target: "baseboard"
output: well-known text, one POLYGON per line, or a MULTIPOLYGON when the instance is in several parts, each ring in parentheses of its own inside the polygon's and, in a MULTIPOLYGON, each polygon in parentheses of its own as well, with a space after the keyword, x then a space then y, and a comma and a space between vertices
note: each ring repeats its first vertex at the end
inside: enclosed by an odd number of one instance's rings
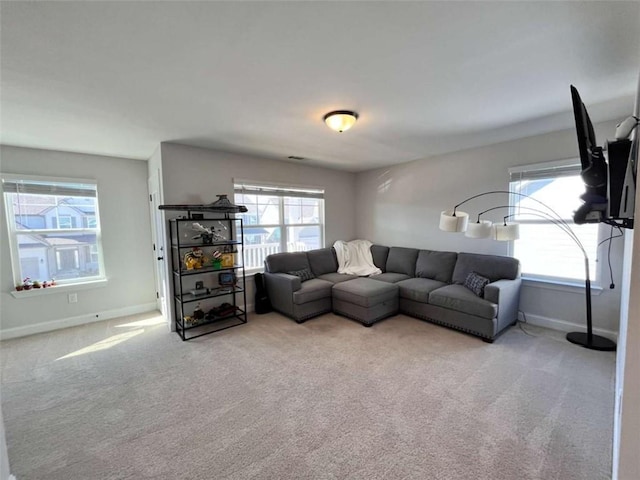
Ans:
MULTIPOLYGON (((565 321, 528 313, 525 313, 526 317, 526 322, 522 312, 518 312, 518 320, 527 324, 551 329, 566 332, 571 332, 575 331, 582 332, 586 332, 586 324, 583 325, 565 321)), ((593 328, 593 333, 610 339, 617 342, 617 332, 599 328, 593 328)))
POLYGON ((3 340, 21 337, 34 334, 42 333, 75 326, 131 315, 149 312, 157 310, 157 304, 154 302, 100 312, 46 322, 0 330, 0 339, 3 340))

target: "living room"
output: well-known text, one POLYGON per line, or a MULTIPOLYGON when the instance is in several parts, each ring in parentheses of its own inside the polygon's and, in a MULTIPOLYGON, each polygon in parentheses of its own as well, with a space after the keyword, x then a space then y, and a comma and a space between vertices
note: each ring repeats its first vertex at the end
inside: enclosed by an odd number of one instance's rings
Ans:
MULTIPOLYGON (((82 67, 94 71, 86 76, 103 75, 115 83, 120 74, 112 74, 120 61, 143 61, 149 45, 142 39, 132 55, 124 55, 136 36, 139 16, 147 13, 156 33, 200 16, 202 22, 228 17, 232 20, 215 22, 231 39, 236 30, 255 39, 268 32, 255 26, 285 16, 296 26, 295 32, 269 31, 276 48, 269 49, 277 66, 290 62, 291 70, 313 60, 326 69, 337 60, 323 58, 323 51, 337 51, 319 43, 304 53, 284 49, 291 37, 304 37, 303 26, 319 36, 325 29, 323 22, 294 23, 308 16, 303 5, 276 5, 250 8, 225 4, 217 6, 168 4, 154 13, 135 3, 111 8, 102 4, 95 12, 85 5, 77 9, 59 4, 12 5, 2 2, 3 100, 3 138, 0 153, 2 174, 93 179, 98 184, 102 249, 108 280, 95 285, 77 288, 67 285, 17 295, 12 268, 2 268, 2 339, 24 341, 32 334, 59 336, 72 331, 71 348, 61 358, 99 341, 79 340, 82 330, 104 323, 111 327, 118 318, 130 316, 143 323, 157 307, 155 271, 158 257, 152 248, 155 225, 149 209, 150 178, 158 183, 162 204, 211 203, 217 194, 233 194, 235 183, 241 180, 287 186, 314 186, 324 190, 324 246, 331 246, 335 241, 362 238, 384 245, 509 255, 508 243, 472 239, 439 231, 437 223, 440 212, 479 192, 508 189, 511 168, 578 157, 568 84, 589 85, 581 91, 595 125, 597 140, 612 139, 618 123, 633 112, 638 76, 637 45, 640 34, 637 5, 626 2, 607 7, 596 3, 590 7, 562 3, 555 15, 544 15, 532 4, 519 14, 528 14, 542 22, 579 15, 585 23, 610 26, 622 21, 624 36, 607 46, 622 66, 616 76, 603 70, 614 67, 602 52, 603 72, 591 67, 579 75, 570 69, 561 72, 572 77, 546 75, 555 62, 571 63, 572 48, 557 54, 549 64, 539 63, 549 52, 536 51, 508 69, 512 56, 502 63, 497 55, 509 53, 508 45, 495 43, 508 38, 517 38, 528 46, 542 40, 530 32, 519 39, 510 28, 492 40, 496 49, 489 57, 497 61, 489 70, 504 69, 500 86, 511 96, 483 96, 482 89, 462 100, 430 90, 430 102, 447 114, 439 124, 422 123, 408 104, 414 102, 413 93, 427 88, 434 66, 427 61, 410 69, 401 47, 409 48, 409 40, 397 35, 398 31, 421 32, 420 22, 430 15, 429 26, 436 32, 438 22, 460 23, 463 12, 467 27, 475 18, 478 28, 519 12, 500 12, 518 8, 514 5, 461 3, 457 8, 431 5, 352 5, 314 6, 314 14, 345 26, 361 15, 372 15, 368 39, 397 73, 386 78, 377 66, 355 60, 361 38, 340 35, 345 44, 337 63, 342 69, 327 71, 322 81, 309 87, 291 85, 292 102, 283 107, 268 97, 282 89, 282 79, 265 63, 268 55, 235 63, 216 48, 212 59, 221 65, 202 77, 239 103, 203 99, 200 106, 179 86, 184 74, 165 71, 188 54, 182 46, 170 51, 165 59, 150 61, 149 74, 160 78, 166 73, 176 83, 159 84, 146 99, 147 77, 134 70, 121 89, 159 106, 133 118, 125 106, 131 97, 118 97, 107 87, 103 90, 81 81, 69 83, 69 73, 82 67), (377 77, 374 92, 382 93, 385 79, 424 76, 425 80, 403 80, 394 86, 407 82, 406 90, 392 93, 399 105, 395 111, 385 111, 387 102, 366 104, 355 92, 366 87, 365 79, 377 77), (546 113, 511 112, 511 124, 503 124, 490 113, 505 103, 516 102, 517 108, 535 110, 547 95, 527 98, 535 83, 546 81, 549 96, 567 98, 563 105, 547 107, 546 113), (321 117, 331 109, 355 108, 360 116, 352 130, 339 134, 326 128, 321 117), (194 111, 204 110, 178 126, 181 130, 167 131, 154 127, 180 102, 189 100, 194 111), (253 102, 259 106, 251 118, 243 111, 230 122, 241 126, 240 130, 225 130, 226 117, 243 104, 253 102), (121 37, 112 50, 105 48, 108 32, 96 30, 112 14, 114 23, 103 28, 120 28, 121 37), (266 68, 262 88, 253 92, 250 86, 234 87, 234 82, 242 82, 266 68), (383 34, 375 27, 388 14, 406 23, 383 34), (206 138, 200 115, 216 117, 217 136, 206 138), (622 91, 613 93, 601 91, 609 76, 621 79, 622 91), (94 56, 83 53, 78 37, 93 42, 94 56), (42 70, 36 69, 28 59, 32 48, 41 57, 42 70), (261 135, 261 129, 297 132, 271 138, 261 135), (282 120, 274 127, 266 115, 271 108, 282 120), (28 116, 40 101, 45 107, 37 111, 39 120, 28 116), (463 134, 454 129, 455 120, 467 126, 463 134), (288 155, 309 157, 302 161, 285 159, 288 155), (305 105, 303 111, 292 110, 295 104, 305 105), (77 294, 77 302, 70 303, 69 294, 77 294), (61 71, 48 70, 57 62, 61 71), (246 17, 249 26, 242 26, 240 19, 246 17), (520 76, 528 68, 531 76, 520 76), (373 30, 382 37, 376 42, 373 30), (152 96, 164 91, 164 97, 152 96)), ((593 294, 594 330, 599 334, 634 346, 640 337, 635 324, 639 305, 632 300, 640 285, 630 285, 622 273, 638 243, 630 231, 611 242, 611 281, 604 256, 598 258, 597 284, 593 294), (626 290, 629 323, 625 340, 619 331, 626 290)), ((572 286, 560 287, 524 280, 520 306, 525 331, 563 331, 584 328, 584 288, 572 286)), ((637 457, 638 395, 638 380, 626 369, 623 407, 617 440, 613 440, 609 477, 627 480, 640 471, 637 457)), ((18 398, 9 394, 13 388, 21 389, 22 382, 14 382, 15 362, 5 369, 10 358, 3 355, 3 408, 10 463, 13 451, 24 452, 18 426, 26 417, 17 413, 18 398), (6 406, 12 410, 9 422, 6 406)), ((161 323, 154 329, 153 338, 159 337, 159 331, 193 360, 198 351, 214 346, 224 351, 225 339, 232 345, 244 335, 241 328, 203 338, 192 351, 161 323)), ((405 478, 424 478, 424 464, 414 470, 360 471, 343 477, 328 464, 295 471, 311 478, 394 478, 394 472, 402 472, 405 478)), ((400 319, 407 331, 444 341, 440 335, 449 337, 459 351, 500 347, 500 339, 493 346, 440 327, 417 333, 407 319, 400 319)), ((291 320, 270 318, 277 333, 290 342, 303 341, 291 320)), ((615 354, 582 350, 576 356, 592 367, 607 358, 610 366, 616 364, 615 354)), ((6 215, 3 207, 1 260, 4 266, 12 265, 6 215)), ((450 67, 452 77, 480 68, 471 56, 450 67)), ((308 321, 309 334, 320 335, 320 328, 336 328, 340 323, 332 317, 316 322, 308 321)), ((271 336, 263 318, 250 313, 249 326, 261 335, 271 336)), ((530 469, 520 478, 534 478, 530 472, 545 472, 544 478, 560 478, 560 471, 530 469)), ((286 468, 243 473, 246 478, 271 478, 265 472, 286 472, 286 468)), ((210 478, 233 478, 234 470, 218 470, 212 465, 210 478)), ((346 338, 353 338, 359 331, 344 318, 346 338)), ((231 40, 223 44, 235 54, 247 51, 231 40)), ((466 478, 461 474, 431 473, 432 478, 466 478)), ((479 202, 471 212, 494 206, 496 202, 479 202)), ((122 465, 114 478, 133 478, 122 465)), ((393 331, 391 320, 380 325, 382 332, 393 331)), ((194 52, 204 37, 190 38, 194 52)), ((253 298, 252 281, 247 277, 248 298, 253 298)), ((318 66, 305 75, 321 76, 318 66)), ((201 88, 202 79, 194 79, 192 88, 201 88)), ((41 478, 34 472, 16 478, 41 478)), ((87 471, 85 478, 106 478, 87 471)), ((610 385, 611 405, 614 397, 614 385, 610 385)), ((582 47, 589 53, 596 48, 592 45, 582 47)), ((613 427, 614 413, 611 409, 609 422, 613 427)), ((568 438, 567 442, 581 442, 581 438, 568 438)), ((414 46, 411 59, 419 58, 414 46)), ((25 465, 25 459, 16 460, 16 465, 25 465)), ((537 361, 527 357, 516 362, 537 361)), ((37 362, 30 373, 39 371, 37 362)), ((524 363, 524 369, 538 366, 524 363)), ((602 478, 600 471, 591 478, 602 478)))

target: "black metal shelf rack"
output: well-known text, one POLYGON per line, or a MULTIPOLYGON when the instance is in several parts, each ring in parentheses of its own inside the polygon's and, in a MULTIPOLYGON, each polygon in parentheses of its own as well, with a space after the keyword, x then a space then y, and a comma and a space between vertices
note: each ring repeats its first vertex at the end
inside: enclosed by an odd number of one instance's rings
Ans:
POLYGON ((229 214, 209 213, 205 214, 188 212, 184 217, 169 220, 173 279, 173 307, 176 331, 183 341, 209 334, 247 323, 245 279, 243 252, 243 222, 241 218, 230 218, 229 214), (208 242, 195 242, 193 237, 198 233, 191 228, 195 221, 206 227, 225 226, 221 234, 226 238, 208 242), (187 269, 184 260, 184 255, 196 247, 210 260, 199 268, 187 269), (222 249, 231 249, 235 251, 224 253, 234 255, 234 264, 224 267, 212 264, 213 252, 222 249), (219 274, 224 272, 233 273, 236 279, 235 285, 220 285, 219 274), (195 290, 196 280, 206 285, 203 294, 192 294, 189 290, 195 290), (196 319, 194 313, 199 310, 204 317, 196 319))

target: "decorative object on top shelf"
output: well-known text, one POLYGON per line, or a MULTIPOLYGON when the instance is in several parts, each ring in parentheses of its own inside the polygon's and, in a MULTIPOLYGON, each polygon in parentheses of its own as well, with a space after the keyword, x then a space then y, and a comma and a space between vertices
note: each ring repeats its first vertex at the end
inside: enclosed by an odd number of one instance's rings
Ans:
POLYGON ((441 212, 439 225, 441 230, 449 232, 466 232, 469 228, 470 232, 467 236, 471 238, 487 238, 493 235, 494 240, 505 241, 517 240, 519 236, 519 225, 515 223, 507 223, 507 219, 515 215, 510 214, 503 217, 503 224, 492 225, 488 220, 481 221, 479 216, 490 211, 510 207, 509 205, 501 205, 479 212, 476 224, 469 224, 469 214, 456 209, 464 204, 479 197, 498 194, 506 194, 530 199, 538 204, 543 208, 537 209, 520 206, 519 209, 525 209, 520 213, 545 218, 567 234, 580 250, 584 257, 587 332, 572 332, 565 335, 568 341, 582 346, 589 349, 604 351, 612 351, 616 350, 616 343, 607 338, 593 334, 592 321, 591 290, 589 271, 589 259, 584 247, 575 233, 567 222, 553 209, 539 200, 528 195, 517 192, 502 190, 484 192, 467 198, 450 209, 441 212))
POLYGON ((217 195, 218 199, 214 202, 209 204, 193 204, 171 205, 160 205, 158 208, 162 210, 175 210, 191 212, 194 211, 200 212, 229 213, 243 213, 248 211, 247 207, 240 205, 238 206, 231 203, 228 199, 226 194, 217 195))
POLYGON ((213 226, 209 227, 206 227, 197 222, 192 223, 192 230, 199 232, 199 234, 192 237, 192 239, 197 239, 201 237, 203 244, 211 244, 215 241, 222 241, 226 240, 225 236, 221 232, 227 231, 227 228, 222 222, 218 221, 218 227, 213 226))

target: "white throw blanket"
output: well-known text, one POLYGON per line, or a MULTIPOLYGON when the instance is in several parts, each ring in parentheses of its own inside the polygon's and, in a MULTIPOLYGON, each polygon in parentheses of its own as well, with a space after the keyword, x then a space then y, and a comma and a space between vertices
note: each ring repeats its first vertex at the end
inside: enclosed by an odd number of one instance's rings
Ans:
POLYGON ((380 269, 375 266, 373 262, 373 258, 370 249, 372 243, 367 240, 354 240, 349 242, 341 241, 335 241, 334 246, 339 264, 338 273, 345 274, 351 274, 361 276, 365 276, 382 273, 380 269))

